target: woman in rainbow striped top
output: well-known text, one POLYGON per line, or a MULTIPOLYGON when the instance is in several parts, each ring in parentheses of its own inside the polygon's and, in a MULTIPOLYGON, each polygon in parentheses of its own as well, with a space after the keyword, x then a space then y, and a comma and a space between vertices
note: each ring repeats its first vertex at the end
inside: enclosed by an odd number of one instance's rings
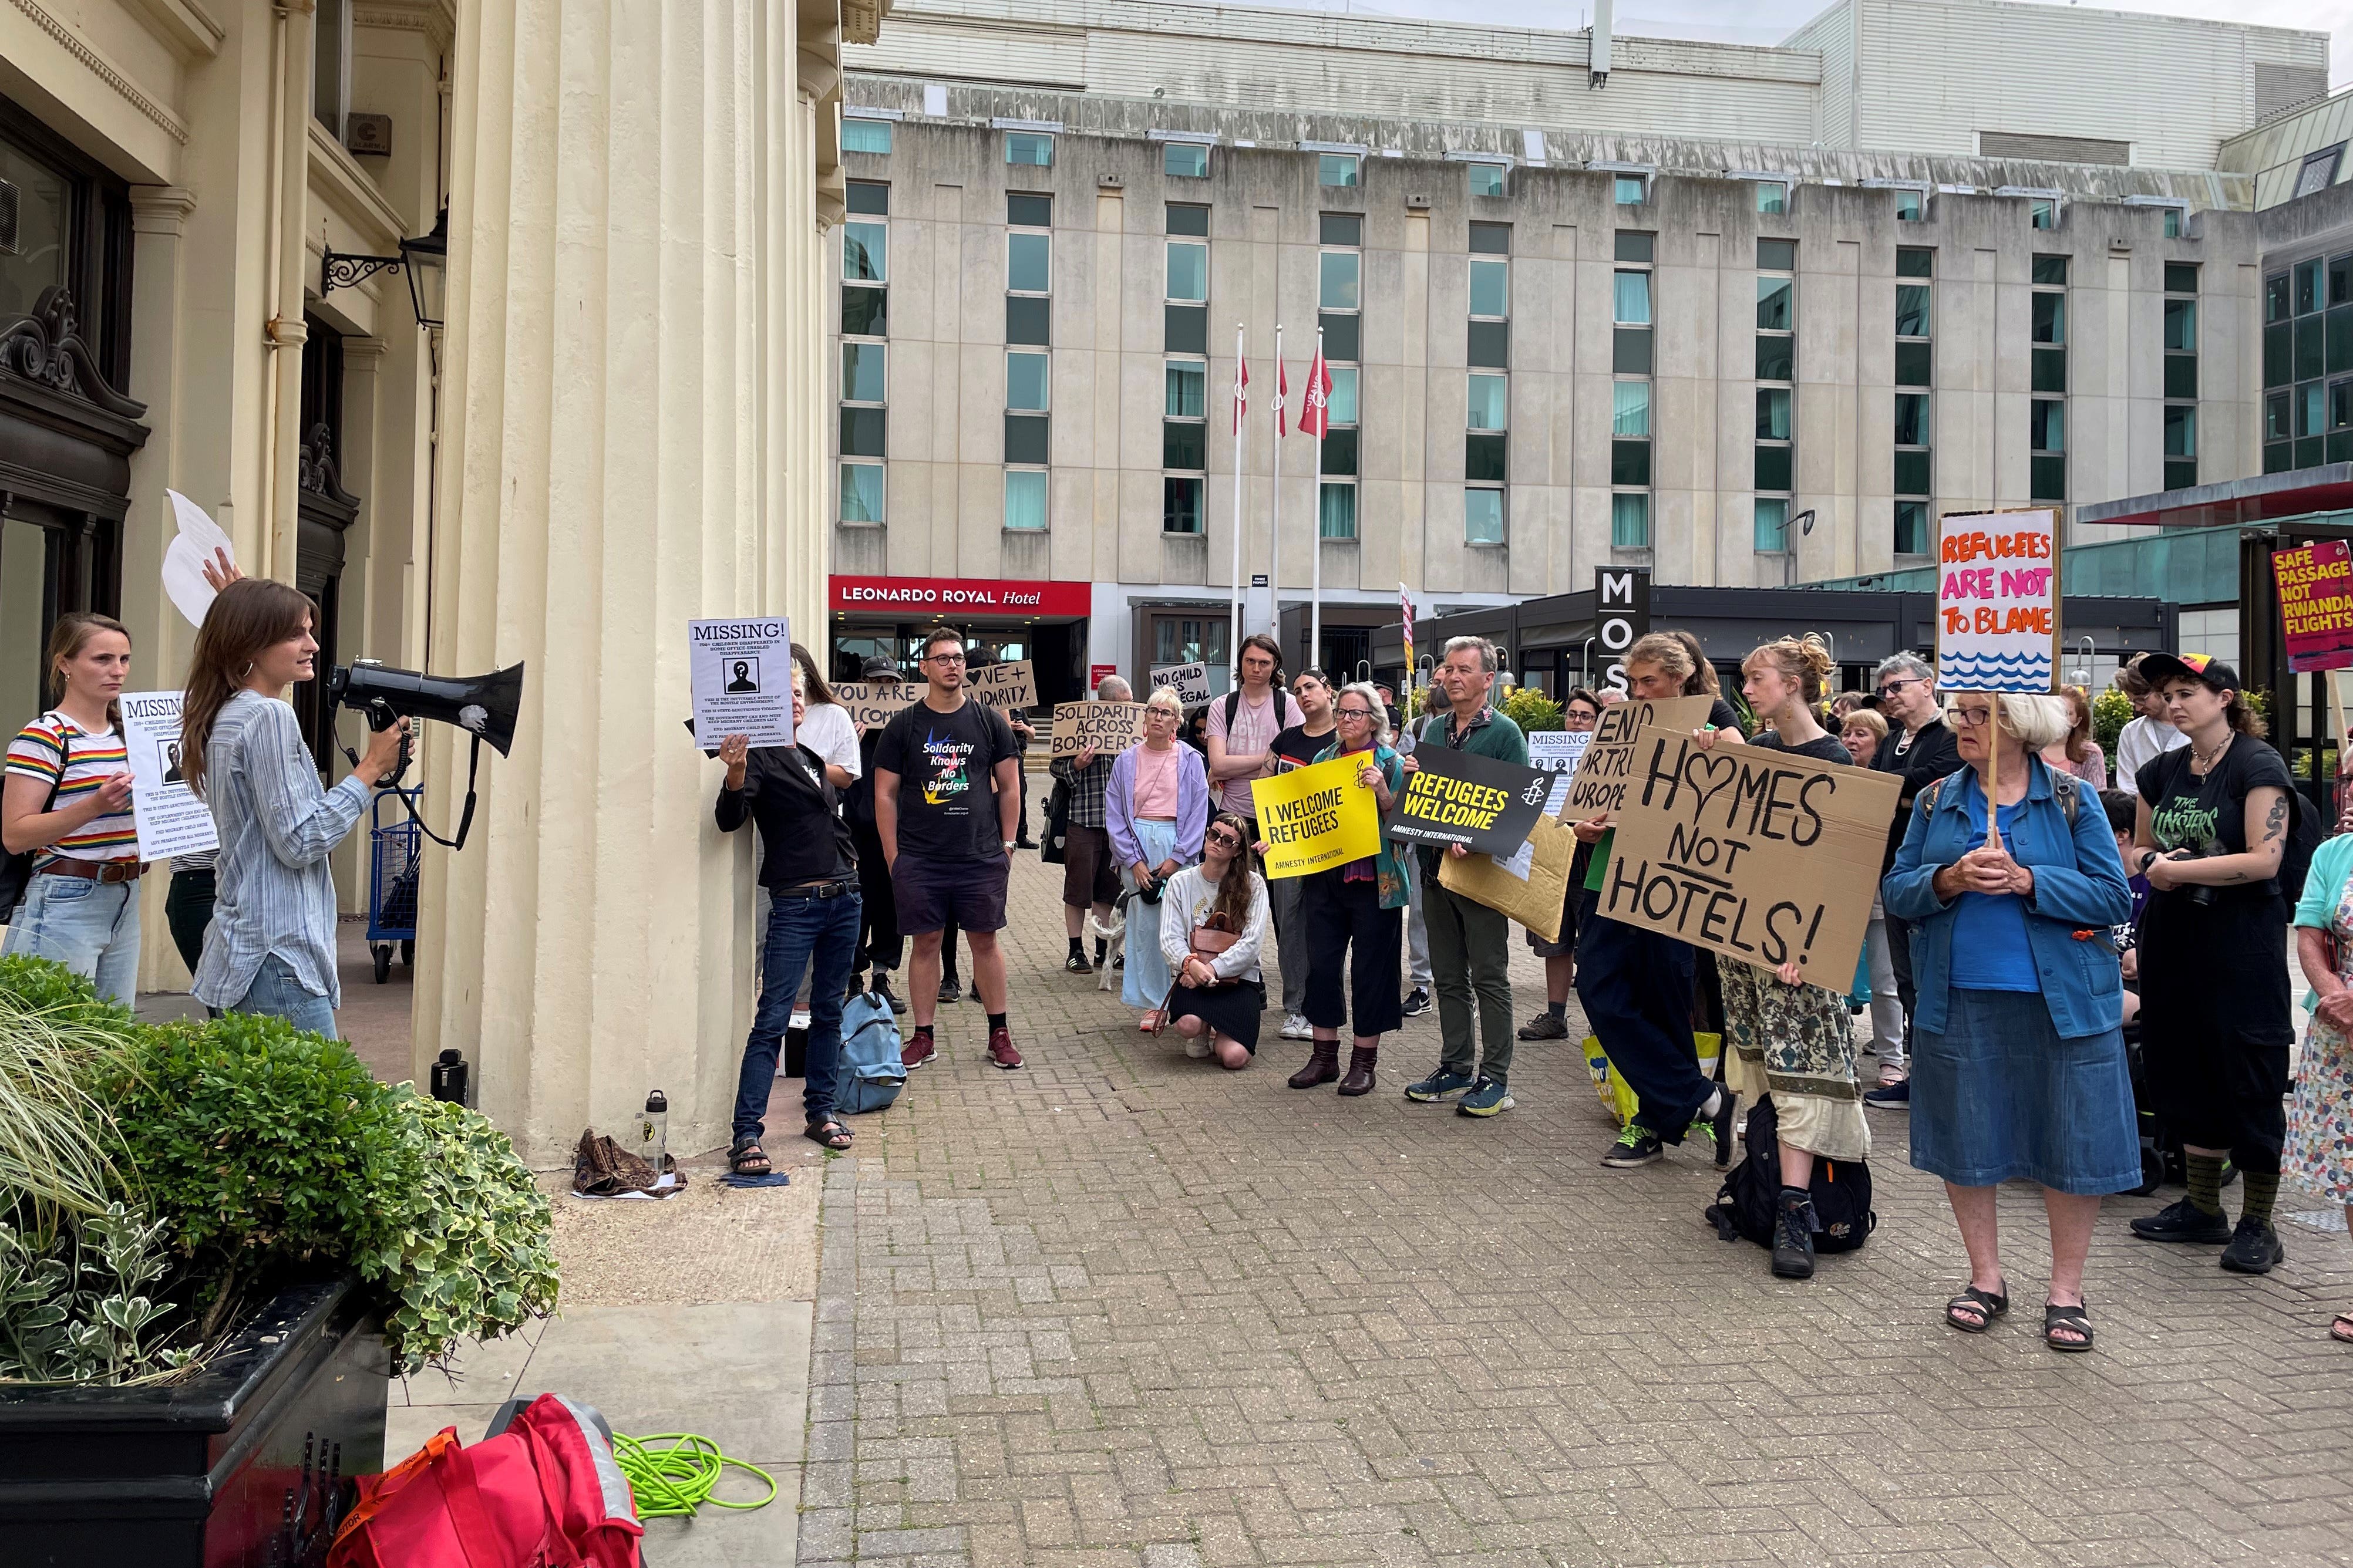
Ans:
POLYGON ((125 628, 113 618, 75 612, 59 617, 47 649, 53 706, 22 729, 8 747, 0 797, 0 843, 9 854, 35 856, 22 902, 8 916, 5 952, 54 960, 95 983, 100 995, 129 1006, 134 1002, 140 934, 137 879, 142 872, 131 805, 132 781, 116 702, 130 671, 132 644, 125 628))

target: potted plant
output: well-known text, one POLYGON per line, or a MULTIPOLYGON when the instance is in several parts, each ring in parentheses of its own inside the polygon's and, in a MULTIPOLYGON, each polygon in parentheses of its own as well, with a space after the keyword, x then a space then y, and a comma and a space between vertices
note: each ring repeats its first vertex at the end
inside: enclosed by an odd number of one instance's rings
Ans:
POLYGON ((255 1016, 144 1026, 54 964, 0 958, 0 1522, 15 1561, 270 1568, 322 1562, 352 1477, 382 1468, 385 1387, 391 1373, 447 1358, 465 1338, 495 1338, 552 1310, 557 1299, 548 1205, 503 1135, 475 1112, 376 1082, 345 1045, 255 1016))

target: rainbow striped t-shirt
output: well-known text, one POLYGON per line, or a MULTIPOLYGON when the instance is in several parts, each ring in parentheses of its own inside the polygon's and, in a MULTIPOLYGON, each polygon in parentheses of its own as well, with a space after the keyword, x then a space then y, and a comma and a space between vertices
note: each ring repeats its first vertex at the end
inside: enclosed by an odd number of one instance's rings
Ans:
MULTIPOLYGON (((58 789, 51 811, 68 808, 129 767, 123 737, 112 729, 95 733, 84 731, 60 712, 52 710, 23 728, 7 748, 5 774, 37 780, 46 790, 53 782, 58 789)), ((99 815, 69 835, 41 849, 35 863, 62 857, 98 861, 137 860, 137 831, 131 810, 99 815)))

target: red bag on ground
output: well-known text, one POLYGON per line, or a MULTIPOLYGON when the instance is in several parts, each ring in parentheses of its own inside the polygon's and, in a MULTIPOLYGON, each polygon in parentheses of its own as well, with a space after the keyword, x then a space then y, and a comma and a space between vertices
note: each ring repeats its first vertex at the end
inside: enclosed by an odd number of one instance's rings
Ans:
POLYGON ((549 1393, 518 1414, 505 1431, 467 1448, 451 1427, 438 1433, 419 1450, 383 1474, 359 1479, 360 1500, 338 1531, 326 1568, 642 1568, 638 1542, 643 1532, 628 1487, 599 1427, 586 1411, 549 1393))

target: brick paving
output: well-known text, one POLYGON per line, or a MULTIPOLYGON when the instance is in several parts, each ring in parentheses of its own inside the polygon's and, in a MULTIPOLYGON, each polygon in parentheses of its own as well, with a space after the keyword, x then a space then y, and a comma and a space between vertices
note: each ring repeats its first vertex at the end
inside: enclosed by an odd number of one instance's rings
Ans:
MULTIPOLYGON (((2284 1219, 2289 1261, 2260 1281, 2221 1274, 2211 1251, 2134 1243, 2123 1223, 2173 1195, 2111 1201, 2086 1275, 2100 1348, 2062 1358, 2037 1339, 2047 1255, 2039 1204, 2027 1187, 2003 1193, 2014 1310, 1988 1336, 1961 1337, 1938 1321, 1967 1266, 1940 1188, 1904 1162, 1905 1118, 1875 1113, 1878 1236, 1802 1286, 1771 1280, 1761 1247, 1719 1242, 1701 1218, 1718 1175, 1696 1145, 1630 1173, 1595 1163, 1611 1134, 1574 1046, 1523 1045, 1513 1084, 1519 1108, 1486 1123, 1402 1100, 1400 1088, 1436 1060, 1435 1015, 1411 1023, 1384 1053, 1377 1093, 1354 1101, 1283 1086, 1306 1047, 1268 1037, 1258 1063, 1236 1075, 1139 1036, 1116 997, 1062 972, 1058 869, 1018 856, 1008 952, 1023 1073, 987 1065, 977 1004, 942 1008, 944 1055, 827 1170, 799 1562, 1158 1568, 1267 1563, 1902 1563, 1906 1564, 2353 1563, 2353 1351, 2327 1339, 2329 1311, 2353 1302, 2353 1248, 2341 1231, 2284 1219)), ((1541 995, 1539 968, 1514 936, 1514 976, 1524 1016, 1541 995)), ((2318 1215, 2323 1205, 2284 1193, 2283 1209, 2318 1215)))

